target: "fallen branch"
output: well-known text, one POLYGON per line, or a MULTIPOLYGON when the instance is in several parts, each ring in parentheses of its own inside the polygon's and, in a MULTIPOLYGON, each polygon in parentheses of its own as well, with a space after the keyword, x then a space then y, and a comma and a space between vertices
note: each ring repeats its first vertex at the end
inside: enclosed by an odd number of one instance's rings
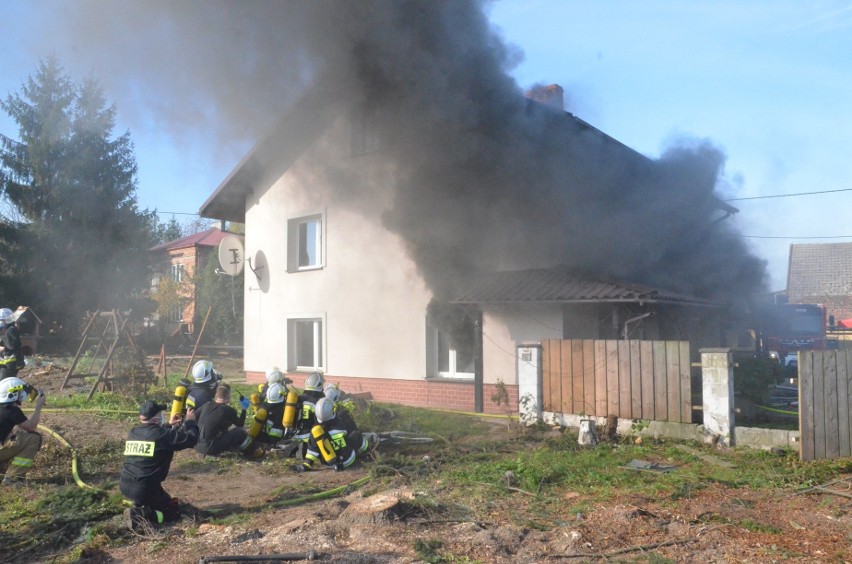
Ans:
POLYGON ((585 552, 587 553, 574 553, 563 555, 550 555, 556 558, 605 558, 631 552, 650 550, 667 546, 691 543, 699 540, 695 538, 688 538, 686 539, 678 539, 643 545, 633 546, 607 552, 601 553, 585 552))

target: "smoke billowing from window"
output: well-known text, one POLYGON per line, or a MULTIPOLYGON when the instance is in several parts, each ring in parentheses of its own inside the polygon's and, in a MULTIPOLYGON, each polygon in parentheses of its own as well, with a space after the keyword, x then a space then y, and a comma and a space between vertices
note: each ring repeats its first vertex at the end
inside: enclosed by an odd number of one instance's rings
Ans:
POLYGON ((62 25, 49 32, 66 33, 74 59, 87 62, 125 115, 133 107, 156 118, 172 132, 203 126, 221 142, 258 138, 266 125, 319 76, 331 77, 341 96, 362 106, 374 121, 384 154, 395 164, 393 203, 382 219, 404 238, 426 279, 438 297, 451 299, 464 275, 497 269, 566 265, 726 302, 764 287, 765 262, 753 256, 728 221, 715 221, 724 215, 713 195, 724 167, 725 155, 709 141, 689 140, 672 147, 657 161, 646 160, 566 114, 527 101, 509 73, 518 51, 505 45, 489 24, 482 1, 412 1, 146 2, 74 2, 56 10, 62 25))

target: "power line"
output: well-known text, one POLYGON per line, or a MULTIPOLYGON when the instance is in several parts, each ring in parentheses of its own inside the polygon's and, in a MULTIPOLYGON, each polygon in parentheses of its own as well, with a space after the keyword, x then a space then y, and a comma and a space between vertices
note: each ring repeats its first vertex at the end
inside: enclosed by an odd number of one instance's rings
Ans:
POLYGON ((760 199, 779 198, 799 196, 815 195, 832 193, 852 191, 852 187, 847 189, 841 189, 803 193, 787 194, 783 194, 760 196, 737 198, 723 200, 724 202, 728 202, 760 199))
POLYGON ((765 236, 745 235, 741 236, 745 238, 770 239, 835 239, 852 238, 852 235, 844 236, 846 235, 836 236, 765 236))

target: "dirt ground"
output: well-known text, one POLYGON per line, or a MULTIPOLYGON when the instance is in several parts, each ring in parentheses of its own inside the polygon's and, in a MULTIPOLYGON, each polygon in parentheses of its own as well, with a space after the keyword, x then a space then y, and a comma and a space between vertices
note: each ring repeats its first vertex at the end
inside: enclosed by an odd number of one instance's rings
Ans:
MULTIPOLYGON (((725 562, 852 562, 852 477, 831 486, 838 494, 816 491, 805 493, 780 490, 762 491, 718 485, 690 492, 674 500, 672 496, 653 498, 617 495, 603 502, 573 493, 565 494, 566 515, 546 528, 524 525, 534 504, 528 492, 493 500, 486 509, 433 506, 417 501, 422 492, 409 490, 404 480, 391 480, 379 489, 358 482, 367 476, 370 463, 340 472, 322 470, 303 475, 277 472, 289 460, 270 457, 260 462, 238 461, 225 466, 189 450, 178 453, 165 486, 169 492, 203 511, 216 511, 243 516, 232 520, 183 520, 146 538, 129 535, 86 551, 83 562, 219 561, 228 556, 284 555, 293 560, 312 558, 321 562, 392 563, 434 561, 505 563, 558 561, 725 562), (304 493, 318 493, 356 484, 335 496, 285 505, 298 496, 277 493, 297 484, 304 493), (414 547, 440 540, 433 553, 445 559, 422 560, 414 547), (354 511, 370 503, 391 506, 392 510, 375 513, 354 511), (580 501, 592 508, 579 515, 566 512, 580 501), (762 527, 745 527, 745 523, 759 523, 762 527)), ((46 412, 41 422, 65 437, 77 450, 96 440, 123 440, 132 422, 118 422, 92 414, 46 412)), ((25 378, 48 391, 48 396, 59 394, 60 372, 44 365, 29 367, 25 378)), ((82 461, 80 473, 84 481, 115 490, 117 476, 101 475, 82 461)), ((226 377, 237 377, 241 366, 229 367, 219 364, 226 377)))

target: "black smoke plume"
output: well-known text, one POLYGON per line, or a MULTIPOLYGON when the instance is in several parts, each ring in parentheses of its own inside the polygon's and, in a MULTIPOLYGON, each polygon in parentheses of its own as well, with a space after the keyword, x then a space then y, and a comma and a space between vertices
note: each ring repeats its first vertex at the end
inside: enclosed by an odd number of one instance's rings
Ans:
MULTIPOLYGON (((270 118, 282 112, 314 79, 331 76, 342 96, 360 106, 376 126, 384 155, 394 164, 392 201, 383 217, 386 226, 401 235, 437 297, 449 300, 472 274, 500 269, 564 265, 726 302, 763 289, 766 277, 764 261, 754 257, 724 215, 714 194, 724 169, 724 154, 709 141, 688 140, 672 147, 657 161, 638 156, 563 112, 529 102, 509 73, 518 56, 517 49, 506 45, 488 21, 486 3, 468 0, 304 1, 148 1, 143 2, 95 1, 50 4, 59 25, 50 31, 65 37, 74 59, 90 66, 126 114, 129 100, 172 132, 201 127, 223 143, 258 139, 270 118)), ((347 189, 369 182, 369 174, 348 181, 347 189)))

